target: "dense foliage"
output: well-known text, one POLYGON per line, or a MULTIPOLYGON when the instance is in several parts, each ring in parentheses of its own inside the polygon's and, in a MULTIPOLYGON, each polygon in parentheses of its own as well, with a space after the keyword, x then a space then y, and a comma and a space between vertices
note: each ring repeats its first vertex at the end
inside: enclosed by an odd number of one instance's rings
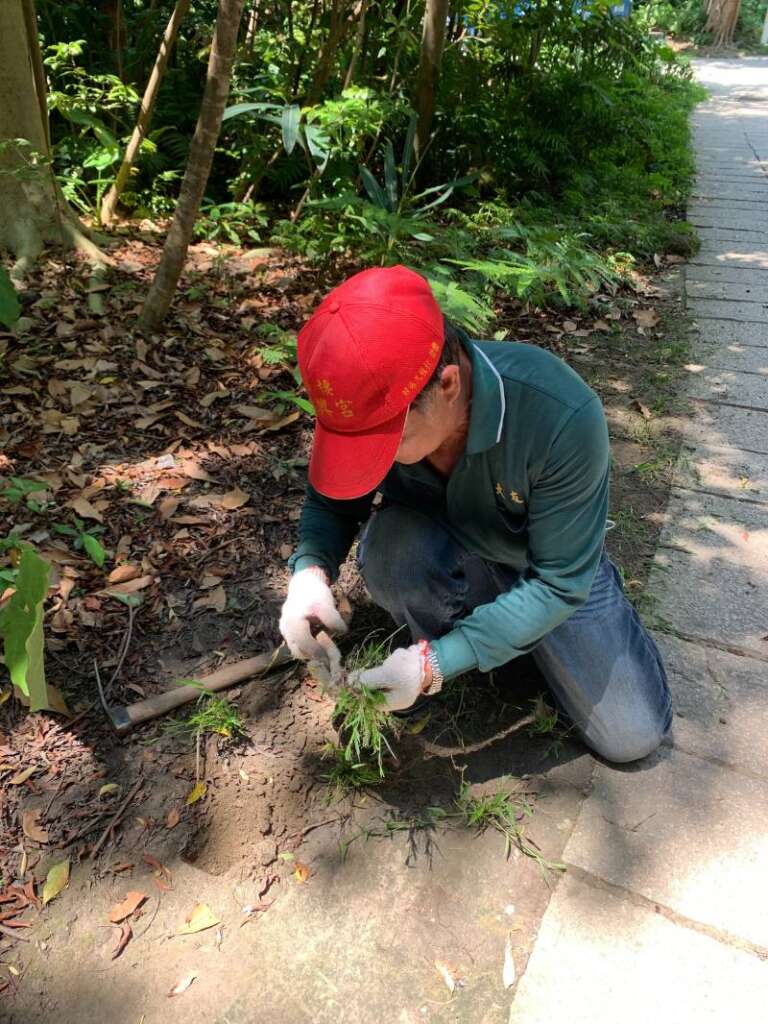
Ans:
MULTIPOLYGON (((499 288, 539 303, 553 299, 576 305, 635 260, 662 250, 687 251, 692 238, 680 216, 692 172, 686 117, 697 92, 684 65, 649 33, 647 11, 628 20, 614 15, 606 1, 534 0, 507 4, 465 0, 451 4, 430 144, 416 159, 414 101, 424 4, 308 0, 246 6, 230 101, 197 234, 236 244, 281 243, 317 261, 404 262, 425 269, 451 313, 478 329, 490 319, 489 298, 499 288)), ((50 92, 56 168, 70 201, 83 213, 95 212, 115 173, 172 3, 141 0, 88 5, 40 0, 39 13, 50 92)), ((151 127, 122 202, 124 212, 136 218, 165 216, 172 212, 200 99, 216 7, 214 0, 199 0, 190 7, 176 40, 151 127)))

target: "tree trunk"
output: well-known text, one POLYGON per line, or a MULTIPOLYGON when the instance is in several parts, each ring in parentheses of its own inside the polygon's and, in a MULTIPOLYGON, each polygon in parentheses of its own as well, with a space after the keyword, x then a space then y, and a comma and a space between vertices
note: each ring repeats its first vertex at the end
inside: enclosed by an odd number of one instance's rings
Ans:
POLYGON ((54 178, 49 163, 49 151, 45 95, 39 95, 44 79, 36 33, 36 21, 31 0, 10 0, 3 5, 2 30, 0 34, 0 245, 10 249, 17 258, 16 275, 21 275, 48 241, 63 243, 66 239, 62 226, 54 178), (25 139, 30 146, 17 146, 14 139, 25 139))
POLYGON ((361 0, 359 7, 359 15, 358 26, 352 55, 345 78, 342 89, 346 90, 351 84, 353 80, 358 61, 362 52, 365 37, 366 17, 369 0, 361 0))
POLYGON ((414 142, 417 159, 422 157, 429 138, 436 102, 436 94, 449 10, 449 0, 426 0, 419 67, 417 73, 415 103, 418 118, 414 142))
POLYGON ((352 22, 352 6, 348 0, 333 0, 331 10, 329 31, 325 43, 322 48, 306 98, 306 105, 311 106, 319 102, 326 84, 331 76, 336 58, 352 22))
POLYGON ((167 64, 169 54, 175 40, 179 26, 188 9, 190 0, 177 0, 161 42, 157 57, 142 99, 138 120, 127 147, 115 181, 109 190, 103 201, 100 215, 102 224, 109 225, 113 221, 117 204, 128 180, 135 160, 148 130, 156 100, 167 64))
POLYGON ((201 108, 192 142, 175 214, 167 236, 159 265, 140 317, 141 326, 148 331, 155 330, 167 313, 181 273, 211 166, 229 91, 230 80, 244 0, 219 0, 218 16, 209 59, 206 83, 201 108))
POLYGON ((709 0, 706 8, 708 15, 705 31, 713 33, 713 45, 718 47, 732 46, 735 29, 738 21, 740 10, 740 0, 709 0))

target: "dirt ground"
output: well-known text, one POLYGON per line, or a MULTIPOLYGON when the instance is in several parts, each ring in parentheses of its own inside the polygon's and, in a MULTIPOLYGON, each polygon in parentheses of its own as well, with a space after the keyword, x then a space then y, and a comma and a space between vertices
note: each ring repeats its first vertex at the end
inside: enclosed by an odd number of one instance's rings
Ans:
MULTIPOLYGON (((48 262, 27 285, 22 336, 0 335, 9 377, 0 399, 1 476, 35 477, 48 485, 32 508, 0 499, 4 535, 13 526, 38 543, 56 567, 46 619, 47 675, 65 698, 73 718, 26 713, 11 699, 0 706, 0 1004, 8 1021, 89 1021, 100 972, 109 972, 116 1001, 107 1019, 147 1023, 169 1015, 167 994, 186 969, 177 944, 195 941, 209 981, 175 997, 185 1020, 212 1020, 232 1002, 232 1019, 249 1020, 250 995, 229 975, 232 960, 290 925, 293 901, 320 899, 332 921, 334 886, 354 885, 392 855, 406 883, 415 861, 429 890, 430 844, 436 842, 487 866, 479 888, 514 871, 515 966, 521 972, 555 873, 513 849, 510 863, 498 833, 477 834, 457 823, 455 802, 462 782, 476 795, 510 786, 521 807, 520 825, 554 862, 591 776, 591 758, 559 725, 540 734, 526 720, 543 685, 528 658, 490 676, 459 679, 399 740, 383 785, 334 798, 322 749, 335 739, 331 704, 305 672, 292 666, 229 692, 245 726, 241 737, 210 735, 198 744, 159 719, 117 740, 97 700, 96 672, 114 706, 129 703, 278 644, 277 621, 301 505, 311 434, 311 420, 290 402, 266 407, 264 392, 293 389, 287 366, 263 360, 262 323, 294 332, 332 282, 279 251, 195 247, 175 311, 162 335, 144 340, 130 329, 158 252, 154 239, 133 236, 114 246, 115 267, 104 291, 90 292, 85 269, 72 258, 48 262), (54 526, 76 522, 98 534, 108 558, 101 569, 54 526), (174 931, 206 894, 217 904, 212 927, 179 941, 174 931), (71 885, 43 908, 42 890, 50 866, 65 860, 71 865, 71 885), (109 913, 132 890, 147 896, 125 923, 110 924, 109 913), (143 1000, 132 1000, 138 977, 143 1000)), ((662 522, 682 409, 675 386, 688 352, 688 326, 680 310, 680 270, 674 257, 618 295, 596 294, 588 315, 533 312, 514 301, 499 309, 499 325, 515 340, 545 345, 573 364, 605 402, 613 439, 612 528, 607 545, 641 611, 645 573, 662 522)), ((370 605, 350 559, 338 585, 356 608, 348 645, 388 622, 370 605)), ((436 1004, 451 993, 443 971, 429 966, 437 988, 417 1019, 460 1020, 436 1004)), ((343 1020, 347 1017, 327 999, 321 1009, 258 1017, 265 1020, 343 1020)), ((361 922, 339 911, 339 934, 361 922)), ((485 919, 478 924, 476 956, 487 940, 485 919)), ((286 1001, 287 991, 273 985, 271 998, 286 1001)), ((496 1020, 490 988, 487 1020, 496 1020)))

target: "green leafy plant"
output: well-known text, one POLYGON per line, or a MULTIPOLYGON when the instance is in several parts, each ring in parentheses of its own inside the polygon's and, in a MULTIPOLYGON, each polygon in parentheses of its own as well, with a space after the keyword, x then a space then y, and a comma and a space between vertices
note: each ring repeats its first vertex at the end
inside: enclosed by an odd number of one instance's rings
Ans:
POLYGON ((46 491, 48 484, 42 481, 26 478, 11 476, 8 483, 0 492, 0 498, 4 498, 12 504, 17 504, 25 499, 28 507, 33 511, 41 511, 44 503, 32 499, 29 495, 46 491))
POLYGON ((330 803, 352 792, 382 783, 383 775, 378 766, 373 760, 364 758, 360 760, 348 757, 348 748, 327 742, 322 749, 323 760, 330 761, 330 767, 323 777, 328 788, 326 802, 330 803))
POLYGON ((84 550, 93 562, 100 568, 105 564, 106 552, 97 536, 105 531, 102 525, 87 526, 77 516, 73 517, 75 527, 64 524, 53 524, 53 530, 57 533, 74 538, 73 547, 77 550, 84 550))
POLYGON ((43 605, 48 589, 48 582, 51 565, 37 554, 32 546, 12 537, 1 541, 0 548, 12 553, 12 559, 19 559, 11 570, 3 570, 5 581, 16 589, 0 610, 0 632, 3 636, 5 665, 13 683, 29 700, 30 711, 52 709, 44 667, 43 605))
POLYGON ((212 241, 226 241, 239 247, 247 241, 258 243, 261 239, 260 230, 268 224, 268 218, 263 205, 252 201, 242 202, 233 201, 221 203, 205 200, 201 206, 200 213, 194 229, 196 237, 212 241))

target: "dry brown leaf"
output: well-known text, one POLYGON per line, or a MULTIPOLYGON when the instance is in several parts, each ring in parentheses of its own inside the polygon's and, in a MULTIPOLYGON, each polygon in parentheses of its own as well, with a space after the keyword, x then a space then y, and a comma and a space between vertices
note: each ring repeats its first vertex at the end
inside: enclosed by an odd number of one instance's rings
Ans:
POLYGON ((291 555, 293 551, 293 546, 287 543, 280 546, 279 552, 280 556, 283 560, 287 560, 291 555))
POLYGON ((182 423, 194 429, 205 429, 205 425, 188 416, 184 413, 178 410, 173 413, 182 423))
POLYGON ((632 315, 639 327, 650 328, 655 326, 659 323, 660 319, 659 315, 654 308, 643 310, 637 310, 633 311, 632 315))
POLYGON ((230 393, 227 389, 221 389, 208 393, 199 400, 200 405, 207 409, 213 402, 219 399, 228 397, 230 393))
POLYGON ((191 459, 183 459, 178 462, 176 467, 179 472, 191 479, 203 481, 210 481, 214 478, 195 460, 191 459))
POLYGON ((296 410, 274 423, 263 426, 257 423, 256 425, 261 432, 274 432, 296 421, 301 415, 300 411, 296 410))
POLYGON ((137 891, 129 891, 124 899, 119 903, 113 906, 109 914, 109 919, 111 923, 115 924, 119 923, 129 916, 146 900, 147 896, 145 893, 137 891))
POLYGON ((110 572, 107 578, 108 583, 113 584, 121 584, 135 579, 140 576, 142 571, 140 566, 133 564, 126 563, 119 566, 110 572))
POLYGON ((593 327, 596 330, 607 332, 611 331, 611 327, 604 319, 599 319, 594 322, 593 327))
POLYGON ((233 510, 242 507, 250 500, 250 496, 237 487, 227 493, 212 493, 200 495, 189 502, 190 507, 214 507, 229 510, 233 510))
POLYGON ((180 980, 168 993, 168 997, 178 996, 187 990, 196 978, 197 976, 196 972, 191 971, 180 980))
POLYGON ((232 406, 232 410, 248 418, 259 420, 269 420, 274 421, 276 417, 274 411, 261 407, 244 404, 237 404, 232 406))
POLYGON ((310 871, 309 867, 301 862, 297 861, 293 873, 294 877, 298 882, 302 883, 306 882, 310 875, 310 871))
POLYGON ((188 806, 192 805, 202 798, 205 794, 207 789, 205 782, 199 780, 187 796, 185 802, 188 806))
POLYGON ((217 586, 222 583, 222 577, 209 573, 205 573, 200 581, 199 586, 202 589, 210 589, 217 586))
POLYGON ((70 872, 70 861, 67 859, 52 866, 48 872, 43 888, 42 899, 43 905, 45 905, 58 895, 68 885, 70 872))
POLYGON ((164 521, 168 519, 177 509, 181 501, 180 497, 169 496, 163 499, 158 506, 158 513, 161 520, 164 521))
POLYGON ((19 785, 23 783, 32 776, 37 769, 37 765, 32 765, 16 773, 9 781, 9 785, 19 785))
POLYGON ((22 817, 22 828, 25 835, 30 839, 39 843, 46 843, 48 840, 48 833, 39 823, 39 818, 41 813, 40 809, 24 811, 22 817))
POLYGON ((649 420, 652 418, 652 414, 650 410, 647 406, 637 399, 635 399, 630 403, 630 407, 640 412, 644 419, 649 420))
POLYGON ((166 816, 165 825, 167 829, 173 829, 178 825, 181 816, 178 807, 172 807, 166 816))
POLYGON ((79 382, 71 382, 69 386, 69 397, 70 403, 73 409, 82 404, 90 400, 93 396, 91 388, 79 382))
POLYGON ((226 607, 226 592, 223 586, 217 586, 202 597, 197 598, 193 603, 193 608, 197 609, 206 608, 211 608, 220 613, 224 611, 226 607))
POLYGON ((82 518, 95 520, 101 523, 103 522, 103 516, 101 512, 85 498, 79 497, 65 503, 70 507, 82 518))
POLYGON ((108 596, 116 594, 132 594, 144 589, 153 583, 155 577, 151 575, 145 575, 104 589, 98 592, 108 596))
POLYGON ((578 324, 571 320, 564 321, 562 326, 564 331, 568 333, 574 333, 578 328, 578 324))

